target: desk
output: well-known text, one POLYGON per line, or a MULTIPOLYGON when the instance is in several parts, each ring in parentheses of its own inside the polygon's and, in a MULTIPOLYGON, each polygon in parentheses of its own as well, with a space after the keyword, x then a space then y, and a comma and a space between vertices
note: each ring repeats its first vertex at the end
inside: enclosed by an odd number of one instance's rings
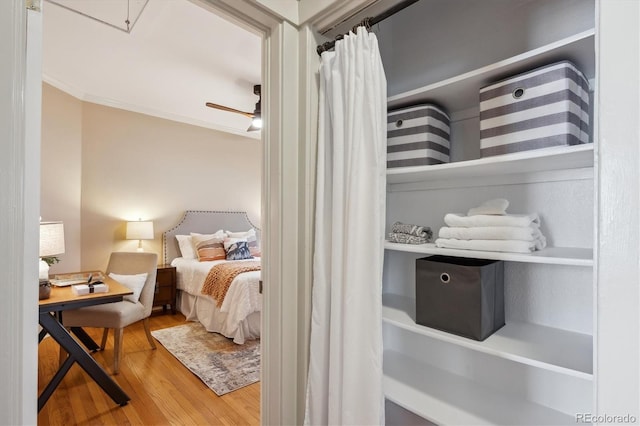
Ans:
MULTIPOLYGON (((109 287, 109 291, 105 293, 97 293, 80 296, 74 295, 70 287, 52 287, 50 299, 39 300, 39 323, 43 329, 38 337, 40 341, 48 333, 69 355, 41 394, 38 399, 38 411, 40 411, 75 361, 78 363, 101 388, 118 404, 122 406, 126 405, 130 398, 81 345, 77 343, 60 321, 59 314, 63 311, 101 304, 122 301, 124 295, 132 294, 131 290, 107 276, 103 280, 109 287)), ((99 346, 80 328, 76 327, 72 330, 89 349, 96 350, 99 346)))

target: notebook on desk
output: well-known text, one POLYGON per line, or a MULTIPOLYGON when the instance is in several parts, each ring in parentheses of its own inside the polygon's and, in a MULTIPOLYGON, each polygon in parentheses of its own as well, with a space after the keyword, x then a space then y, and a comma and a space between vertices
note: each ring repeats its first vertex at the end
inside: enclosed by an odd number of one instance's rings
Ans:
POLYGON ((50 281, 51 285, 58 287, 63 287, 72 285, 83 284, 87 284, 91 282, 102 280, 105 278, 101 272, 88 272, 86 273, 64 274, 58 274, 53 277, 50 281))
POLYGON ((73 285, 82 284, 86 284, 88 280, 84 279, 50 279, 51 286, 52 285, 58 287, 63 287, 73 285))

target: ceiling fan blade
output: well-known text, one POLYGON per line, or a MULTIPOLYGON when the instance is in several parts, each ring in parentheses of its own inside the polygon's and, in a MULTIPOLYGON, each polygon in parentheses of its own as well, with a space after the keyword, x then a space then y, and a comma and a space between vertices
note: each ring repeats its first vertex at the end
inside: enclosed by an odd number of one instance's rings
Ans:
POLYGON ((206 106, 209 107, 222 110, 225 111, 237 113, 243 115, 247 117, 252 118, 254 117, 254 113, 246 112, 232 108, 225 106, 208 102, 207 101, 206 106))

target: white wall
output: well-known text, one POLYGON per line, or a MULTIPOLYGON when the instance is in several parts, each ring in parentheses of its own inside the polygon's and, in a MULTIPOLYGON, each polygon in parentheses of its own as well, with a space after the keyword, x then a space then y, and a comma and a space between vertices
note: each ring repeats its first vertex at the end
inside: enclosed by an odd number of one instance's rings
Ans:
POLYGON ((47 84, 43 84, 41 162, 41 206, 40 215, 43 221, 63 221, 65 234, 65 253, 59 256, 60 262, 51 266, 50 273, 81 270, 80 258, 81 250, 80 240, 81 230, 81 190, 82 168, 81 160, 82 146, 82 102, 75 98, 47 84))
POLYGON ((541 46, 593 27, 594 17, 593 0, 508 0, 459 1, 441 0, 423 0, 412 5, 374 27, 374 31, 377 35, 388 81, 388 92, 390 96, 460 74, 531 49, 541 46))
POLYGON ((177 223, 185 210, 245 210, 254 224, 260 225, 261 191, 261 141, 85 102, 83 107, 82 134, 82 269, 105 268, 110 251, 135 250, 138 242, 124 240, 125 220, 153 220, 156 237, 154 241, 143 241, 143 247, 162 256, 161 233, 177 223))
POLYGON ((135 250, 138 242, 125 240, 125 221, 141 219, 154 221, 156 239, 142 242, 145 250, 156 252, 162 258, 162 233, 178 222, 185 210, 244 210, 255 224, 260 224, 262 141, 81 101, 45 84, 43 104, 42 173, 42 220, 64 220, 66 251, 59 264, 52 266, 51 272, 104 269, 111 251, 135 250))

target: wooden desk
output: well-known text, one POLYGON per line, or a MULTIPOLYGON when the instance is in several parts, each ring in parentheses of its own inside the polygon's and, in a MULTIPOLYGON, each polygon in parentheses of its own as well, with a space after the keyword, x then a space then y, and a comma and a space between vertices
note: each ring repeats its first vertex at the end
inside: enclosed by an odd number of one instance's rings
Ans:
MULTIPOLYGON (((78 363, 103 390, 117 403, 123 407, 131 399, 78 342, 70 334, 60 321, 62 311, 101 304, 122 301, 125 295, 132 294, 131 290, 105 275, 103 280, 109 287, 109 291, 105 293, 97 293, 80 296, 74 295, 70 286, 64 287, 52 287, 50 299, 39 300, 39 322, 43 329, 39 337, 40 342, 47 333, 58 342, 69 355, 37 400, 39 412, 75 361, 78 363)), ((75 327, 71 329, 89 349, 96 350, 99 346, 80 328, 75 327)))

